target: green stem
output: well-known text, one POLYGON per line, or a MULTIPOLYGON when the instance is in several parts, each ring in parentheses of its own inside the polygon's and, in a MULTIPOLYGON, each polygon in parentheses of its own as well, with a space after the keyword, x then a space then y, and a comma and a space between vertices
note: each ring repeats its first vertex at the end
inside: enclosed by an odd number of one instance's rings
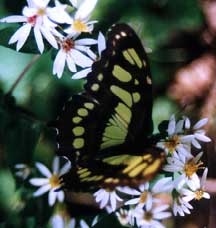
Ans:
POLYGON ((7 93, 7 95, 11 95, 16 87, 25 75, 29 69, 33 66, 35 62, 39 59, 40 55, 35 55, 32 59, 26 66, 20 74, 16 80, 7 93))

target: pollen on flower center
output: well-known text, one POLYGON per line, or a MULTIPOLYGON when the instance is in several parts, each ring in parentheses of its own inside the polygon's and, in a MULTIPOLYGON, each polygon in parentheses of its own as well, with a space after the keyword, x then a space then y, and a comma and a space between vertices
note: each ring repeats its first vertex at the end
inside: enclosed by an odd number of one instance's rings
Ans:
POLYGON ((34 26, 36 22, 37 16, 38 15, 35 15, 27 18, 27 22, 33 25, 34 26))
POLYGON ((89 30, 86 24, 80 21, 80 20, 76 20, 73 22, 73 26, 74 30, 76 30, 78 32, 89 32, 89 30))
POLYGON ((194 160, 192 159, 190 160, 186 163, 184 167, 184 171, 187 177, 191 177, 193 174, 197 172, 197 171, 203 163, 204 162, 200 162, 196 164, 194 160))
POLYGON ((151 221, 153 216, 152 212, 148 211, 144 214, 144 220, 149 221, 151 221))
POLYGON ((140 196, 139 202, 141 203, 145 203, 147 199, 148 193, 147 191, 144 191, 140 196))
POLYGON ((44 8, 39 8, 37 11, 37 15, 40 16, 44 16, 46 13, 46 9, 44 8))
POLYGON ((195 192, 195 199, 197 200, 199 200, 203 197, 203 193, 205 193, 201 190, 199 190, 195 192))
POLYGON ((73 48, 74 48, 75 45, 73 40, 72 40, 68 38, 69 39, 65 39, 62 43, 61 45, 63 50, 66 52, 68 52, 73 48))
POLYGON ((52 188, 55 188, 60 187, 60 180, 58 175, 54 174, 53 174, 49 180, 49 182, 52 188))
POLYGON ((175 136, 170 137, 164 144, 167 149, 171 152, 173 152, 176 148, 179 143, 180 143, 180 139, 178 135, 173 135, 175 136))

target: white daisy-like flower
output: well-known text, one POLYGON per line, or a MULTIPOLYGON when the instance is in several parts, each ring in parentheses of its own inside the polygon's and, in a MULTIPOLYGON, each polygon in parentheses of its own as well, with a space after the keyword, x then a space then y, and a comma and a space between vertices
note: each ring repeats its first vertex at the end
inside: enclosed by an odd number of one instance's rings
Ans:
POLYGON ((158 221, 165 219, 169 217, 171 217, 171 213, 167 211, 166 211, 169 207, 169 205, 161 205, 163 206, 158 206, 149 210, 144 210, 140 208, 135 209, 134 213, 138 227, 142 228, 147 227, 161 228, 165 228, 163 224, 160 222, 158 221))
POLYGON ((23 26, 19 28, 9 40, 9 44, 17 43, 16 48, 18 52, 23 46, 27 39, 30 34, 32 28, 33 28, 34 36, 40 53, 43 53, 44 49, 43 36, 54 48, 58 48, 57 42, 55 37, 53 34, 57 25, 56 23, 66 23, 70 19, 69 15, 65 11, 66 5, 63 5, 56 1, 56 7, 48 7, 49 0, 27 0, 28 5, 23 8, 22 15, 18 15, 10 16, 4 18, 0 20, 0 22, 13 23, 23 23, 23 26))
POLYGON ((168 164, 163 167, 163 171, 164 170, 168 172, 173 172, 173 173, 177 172, 181 174, 176 178, 175 183, 176 181, 176 185, 181 185, 182 187, 184 183, 185 183, 193 189, 195 188, 193 187, 198 185, 196 184, 199 183, 199 179, 197 174, 196 173, 198 170, 199 169, 203 168, 203 162, 200 161, 201 155, 202 157, 203 152, 198 153, 195 157, 191 154, 186 155, 188 156, 183 156, 180 154, 174 153, 172 157, 168 157, 167 160, 168 164))
POLYGON ((205 168, 205 169, 202 176, 201 180, 198 182, 195 183, 197 184, 191 187, 193 188, 189 189, 184 189, 182 190, 182 194, 184 195, 183 199, 188 202, 194 199, 197 200, 199 200, 203 198, 209 199, 210 197, 209 193, 205 192, 205 184, 207 176, 208 170, 208 168, 205 168))
POLYGON ((193 137, 194 136, 188 135, 184 135, 184 131, 183 128, 184 124, 184 120, 180 120, 176 122, 175 117, 173 114, 170 118, 167 131, 168 135, 168 137, 164 140, 160 142, 157 143, 157 146, 163 149, 164 149, 167 154, 172 154, 175 152, 186 155, 186 154, 190 153, 190 148, 189 144, 191 141, 193 137))
POLYGON ((69 170, 71 166, 69 161, 60 169, 59 165, 60 162, 58 157, 55 157, 53 161, 53 172, 49 172, 51 171, 45 166, 41 163, 37 162, 36 165, 37 169, 39 170, 41 174, 45 176, 45 178, 31 178, 29 181, 32 185, 40 187, 37 191, 33 193, 33 196, 36 197, 40 196, 45 193, 49 191, 48 198, 48 202, 50 206, 54 205, 54 204, 57 198, 60 203, 64 200, 64 193, 62 190, 56 191, 54 191, 61 187, 60 180, 60 176, 64 174, 69 170))
POLYGON ((201 149, 201 145, 200 145, 199 141, 202 142, 210 142, 211 140, 208 136, 204 135, 206 134, 205 130, 201 129, 205 125, 207 124, 208 120, 208 118, 204 118, 200 120, 191 128, 191 123, 189 118, 187 117, 185 117, 185 128, 187 129, 191 129, 191 130, 193 133, 193 137, 191 138, 191 142, 194 147, 198 149, 201 149))
POLYGON ((73 40, 73 39, 68 37, 64 38, 62 37, 60 41, 60 49, 58 52, 54 61, 53 70, 53 75, 57 74, 57 75, 59 79, 62 75, 64 70, 65 64, 67 64, 68 68, 71 72, 77 72, 76 64, 77 66, 84 68, 89 67, 92 65, 93 61, 90 57, 87 56, 89 52, 89 45, 92 45, 97 44, 97 40, 86 38, 77 40, 73 40))
POLYGON ((133 215, 133 211, 132 209, 128 210, 121 208, 120 207, 119 211, 115 212, 116 217, 117 217, 119 222, 120 222, 121 225, 126 226, 134 226, 135 221, 133 220, 135 219, 133 215))
MULTIPOLYGON (((92 55, 92 53, 88 53, 91 58, 95 61, 98 61, 96 60, 100 59, 102 51, 105 50, 106 46, 106 41, 104 35, 100 32, 99 31, 98 40, 97 38, 98 52, 98 56, 93 53, 92 55)), ((89 68, 86 68, 74 74, 73 73, 72 79, 80 79, 85 77, 92 71, 92 67, 87 67, 89 68)))
POLYGON ((117 194, 115 190, 101 189, 99 190, 98 191, 94 193, 94 195, 96 202, 100 204, 100 207, 101 209, 106 207, 106 206, 110 205, 112 209, 112 211, 115 211, 117 207, 117 203, 122 201, 124 200, 120 198, 117 194))
POLYGON ((18 177, 22 178, 24 180, 28 178, 31 172, 31 169, 28 165, 20 163, 21 164, 16 164, 15 167, 16 170, 15 175, 18 177))
POLYGON ((59 213, 55 214, 55 215, 51 217, 51 222, 50 220, 51 226, 53 228, 75 228, 76 222, 74 218, 72 218, 68 220, 68 217, 65 217, 63 216, 59 213))
POLYGON ((152 207, 153 203, 159 202, 159 199, 154 197, 156 196, 156 195, 163 192, 169 192, 173 189, 172 178, 170 177, 165 177, 167 178, 163 178, 157 181, 151 189, 149 187, 149 183, 146 183, 139 186, 139 190, 133 189, 126 187, 120 188, 120 192, 121 191, 127 194, 135 196, 136 197, 132 199, 125 202, 125 205, 137 205, 137 207, 141 207, 141 208, 145 205, 148 211, 151 207, 152 207))
POLYGON ((179 213, 180 216, 184 216, 185 214, 189 214, 191 213, 190 210, 193 209, 192 205, 190 205, 187 201, 183 199, 181 195, 177 196, 179 197, 174 198, 172 208, 174 214, 176 217, 179 213))
MULTIPOLYGON (((66 29, 64 31, 72 36, 79 34, 83 32, 87 32, 89 33, 93 31, 94 25, 98 21, 89 21, 90 16, 96 5, 97 1, 98 0, 84 0, 80 5, 75 13, 74 18, 71 18, 70 22, 70 26, 66 29)), ((77 6, 77 1, 71 1, 72 5, 73 3, 76 8, 77 6)))

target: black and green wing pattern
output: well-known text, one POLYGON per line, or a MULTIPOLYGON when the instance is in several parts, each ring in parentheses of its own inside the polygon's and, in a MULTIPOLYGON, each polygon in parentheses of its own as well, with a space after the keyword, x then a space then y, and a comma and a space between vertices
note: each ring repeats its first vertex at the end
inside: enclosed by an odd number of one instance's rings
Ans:
POLYGON ((163 162, 163 153, 154 147, 148 146, 148 137, 152 132, 152 86, 149 66, 146 54, 142 45, 139 39, 135 33, 128 25, 122 24, 117 24, 112 27, 108 34, 107 47, 103 52, 101 58, 93 64, 92 71, 88 75, 83 94, 73 96, 66 104, 55 124, 58 134, 57 138, 58 144, 58 154, 69 158, 74 168, 69 174, 63 177, 65 184, 68 188, 73 188, 76 182, 78 187, 85 183, 89 183, 93 181, 94 185, 123 185, 140 181, 145 181, 157 173, 163 162), (88 169, 87 174, 79 175, 82 169, 88 169), (138 155, 140 163, 134 162, 138 155), (128 166, 131 167, 130 171, 126 172, 128 166), (113 180, 117 178, 118 182, 113 180), (89 176, 85 176, 89 173, 90 172, 89 176))

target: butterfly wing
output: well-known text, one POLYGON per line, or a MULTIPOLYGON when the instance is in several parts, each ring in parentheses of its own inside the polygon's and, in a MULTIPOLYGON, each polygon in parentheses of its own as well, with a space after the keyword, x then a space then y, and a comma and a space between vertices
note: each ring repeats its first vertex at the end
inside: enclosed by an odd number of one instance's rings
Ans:
POLYGON ((159 170, 164 160, 164 155, 163 151, 157 148, 154 147, 145 149, 144 155, 133 155, 125 154, 107 157, 101 160, 90 160, 87 166, 76 166, 72 168, 70 172, 62 176, 62 182, 65 189, 69 189, 75 191, 81 191, 94 190, 99 187, 113 189, 117 186, 127 186, 136 187, 145 181, 152 179, 159 170))
POLYGON ((152 107, 152 93, 151 78, 148 61, 145 52, 139 39, 133 30, 128 26, 124 24, 119 24, 114 26, 108 34, 107 46, 106 50, 102 53, 101 59, 93 64, 92 68, 92 72, 88 74, 84 92, 80 95, 73 96, 71 101, 66 104, 55 125, 58 131, 57 141, 59 146, 57 154, 69 157, 73 164, 82 164, 101 155, 106 156, 105 150, 109 149, 116 154, 120 153, 120 148, 113 150, 112 148, 116 146, 122 145, 124 149, 124 153, 133 154, 136 150, 131 150, 131 145, 143 147, 145 141, 147 141, 147 136, 152 132, 152 121, 151 117, 152 107))

